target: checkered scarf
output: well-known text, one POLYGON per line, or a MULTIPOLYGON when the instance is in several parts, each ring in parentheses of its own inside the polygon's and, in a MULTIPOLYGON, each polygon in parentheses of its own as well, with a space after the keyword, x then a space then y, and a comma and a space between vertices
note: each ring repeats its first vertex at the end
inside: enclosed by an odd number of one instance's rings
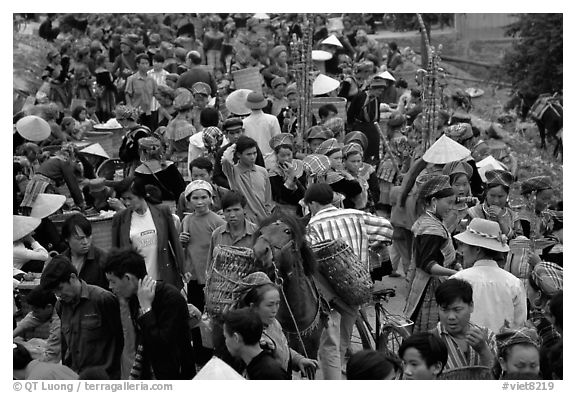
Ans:
POLYGON ((444 174, 449 176, 455 174, 461 173, 466 175, 469 180, 472 176, 473 172, 473 168, 467 162, 461 161, 455 161, 446 164, 443 169, 444 174))
POLYGON ((357 153, 363 154, 363 150, 361 145, 355 142, 351 142, 351 143, 345 145, 342 149, 343 156, 346 158, 350 155, 357 153))
POLYGON ((324 174, 330 169, 330 161, 328 157, 324 155, 316 154, 310 154, 303 159, 304 167, 307 174, 311 176, 313 175, 316 176, 324 174))
POLYGON ((543 293, 548 296, 552 296, 557 292, 563 289, 563 268, 555 263, 547 262, 540 262, 535 265, 531 275, 531 277, 534 282, 543 293))
POLYGON ((526 180, 521 183, 521 194, 529 194, 535 191, 540 191, 552 188, 552 183, 550 177, 546 176, 536 176, 526 180))
POLYGON ((213 153, 217 151, 220 147, 223 141, 224 136, 218 127, 211 126, 204 129, 203 132, 202 137, 204 145, 207 149, 209 153, 213 153))
POLYGON ((532 328, 524 327, 520 327, 522 328, 512 330, 504 328, 496 336, 496 340, 498 348, 498 356, 503 356, 504 352, 509 348, 515 345, 520 344, 529 344, 533 345, 537 348, 540 348, 541 342, 540 338, 536 330, 532 328))
POLYGON ((333 117, 325 122, 324 125, 326 128, 330 129, 335 137, 338 137, 344 134, 345 128, 344 120, 342 118, 338 117, 333 117))
POLYGON ((510 188, 514 180, 513 175, 509 172, 501 169, 492 170, 486 171, 485 175, 486 179, 486 184, 489 186, 494 186, 501 185, 510 188))
POLYGON ((430 197, 440 192, 448 189, 452 189, 451 185, 450 187, 449 177, 445 175, 435 175, 437 176, 432 176, 424 182, 420 188, 419 195, 420 198, 423 199, 430 197))

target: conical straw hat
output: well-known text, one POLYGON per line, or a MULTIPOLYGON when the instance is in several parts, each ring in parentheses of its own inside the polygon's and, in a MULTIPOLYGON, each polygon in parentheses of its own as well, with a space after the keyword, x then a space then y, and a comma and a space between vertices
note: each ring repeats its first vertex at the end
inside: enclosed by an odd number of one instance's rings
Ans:
POLYGON ((396 80, 392 75, 390 72, 386 71, 383 72, 375 76, 375 78, 388 79, 386 80, 396 81, 396 80))
POLYGON ((17 215, 13 215, 13 241, 19 240, 23 238, 32 232, 39 226, 41 222, 40 218, 24 216, 17 215))
POLYGON ((442 135, 424 154, 422 158, 428 163, 441 164, 445 164, 454 161, 462 160, 470 156, 471 152, 466 148, 445 135, 442 135))
POLYGON ((319 95, 326 94, 336 89, 340 86, 340 82, 337 80, 327 76, 323 74, 319 74, 313 83, 313 95, 319 95))
POLYGON ((253 111, 246 106, 247 96, 253 91, 248 89, 238 89, 230 94, 226 99, 225 103, 226 107, 231 113, 242 116, 250 114, 253 111))
POLYGON ((99 143, 95 143, 79 151, 81 153, 91 154, 97 156, 103 157, 107 159, 111 158, 110 157, 99 143))
POLYGON ((32 217, 38 218, 42 219, 51 215, 57 211, 64 205, 66 199, 65 195, 40 193, 37 197, 32 207, 30 215, 32 217))
POLYGON ((228 364, 216 357, 212 357, 212 358, 196 375, 192 380, 243 380, 244 378, 232 368, 228 364))
POLYGON ((38 142, 44 140, 50 136, 51 130, 49 124, 45 120, 40 117, 34 115, 30 115, 22 118, 16 124, 16 129, 21 136, 27 140, 34 142, 38 142))
POLYGON ((331 35, 322 41, 321 44, 337 46, 338 47, 343 47, 343 46, 336 36, 333 34, 331 34, 331 35))

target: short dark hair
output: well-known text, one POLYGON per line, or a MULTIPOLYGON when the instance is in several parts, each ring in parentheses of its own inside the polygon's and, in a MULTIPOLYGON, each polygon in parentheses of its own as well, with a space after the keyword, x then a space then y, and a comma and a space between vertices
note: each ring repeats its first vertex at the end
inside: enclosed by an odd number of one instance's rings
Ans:
POLYGON ((435 297, 437 304, 441 307, 446 307, 458 300, 461 300, 465 303, 471 305, 473 301, 473 290, 471 284, 464 280, 453 278, 445 281, 438 286, 435 292, 435 297))
POLYGON ((15 347, 13 350, 13 369, 18 370, 22 370, 26 368, 29 363, 33 360, 29 351, 20 343, 14 342, 15 347))
POLYGON ((143 279, 147 274, 146 266, 144 257, 134 249, 130 248, 125 248, 121 249, 112 249, 104 265, 104 273, 112 274, 119 278, 123 278, 126 273, 133 274, 138 279, 143 279))
POLYGON ((239 192, 234 190, 230 190, 224 194, 221 200, 221 206, 222 210, 226 209, 239 203, 244 209, 247 204, 247 199, 243 194, 239 192))
POLYGON ((429 367, 439 362, 442 364, 441 371, 444 369, 448 359, 448 352, 446 344, 439 337, 432 333, 426 332, 419 332, 421 333, 416 333, 405 339, 400 346, 398 353, 401 358, 403 358, 404 354, 409 348, 413 348, 417 350, 426 363, 426 365, 429 367))
POLYGON ((325 104, 321 106, 320 107, 318 111, 319 117, 322 118, 326 117, 332 112, 337 114, 339 112, 334 104, 325 104))
POLYGON ((257 148, 258 146, 257 142, 253 139, 244 135, 241 135, 236 143, 236 153, 241 154, 246 150, 252 148, 257 148))
POLYGON ((404 89, 408 88, 408 83, 403 78, 399 78, 397 82, 396 83, 396 87, 400 88, 404 88, 404 89))
POLYGON ((45 267, 42 273, 41 280, 41 287, 46 290, 53 290, 58 287, 61 283, 65 283, 69 282, 72 274, 78 275, 78 271, 67 257, 61 254, 52 258, 52 259, 45 267))
POLYGON ((217 127, 219 122, 219 113, 217 109, 212 107, 207 107, 203 109, 202 108, 200 115, 200 122, 203 127, 217 127))
POLYGON ((86 107, 82 106, 83 105, 79 105, 75 107, 74 108, 72 112, 72 118, 79 121, 79 117, 80 113, 84 110, 86 110, 86 107))
POLYGON ((398 49, 397 44, 397 43, 393 41, 388 44, 388 45, 391 50, 396 51, 398 49))
POLYGON ((164 62, 165 60, 164 56, 160 53, 157 53, 153 55, 153 61, 160 62, 164 62))
POLYGON ((202 60, 201 55, 196 51, 189 51, 186 55, 186 60, 190 60, 192 63, 196 65, 201 64, 202 60))
POLYGON ((394 365, 389 360, 386 354, 383 352, 372 350, 363 350, 353 354, 348 360, 346 368, 346 376, 348 380, 380 380, 384 379, 394 371, 394 365))
POLYGON ((242 309, 232 310, 225 313, 223 317, 224 321, 224 329, 230 334, 237 333, 242 336, 243 340, 246 345, 254 345, 259 343, 263 329, 263 324, 259 315, 247 307, 242 309))
POLYGON ((562 328, 563 326, 563 292, 562 290, 558 292, 550 299, 548 307, 549 307, 550 313, 555 319, 555 326, 562 328))
POLYGON ((332 203, 334 197, 333 192, 331 186, 325 183, 316 183, 309 186, 305 193, 304 198, 305 203, 317 202, 323 205, 327 205, 332 203))
POLYGON ((54 306, 57 300, 53 292, 45 289, 39 286, 33 289, 26 297, 27 304, 31 306, 40 308, 44 308, 48 305, 54 306))
POLYGON ((141 53, 136 56, 135 61, 137 65, 140 64, 141 60, 147 60, 150 64, 150 59, 148 55, 145 53, 141 53))
POLYGON ((191 172, 193 167, 194 167, 208 171, 211 174, 214 168, 212 163, 209 158, 203 157, 198 157, 196 158, 190 162, 189 167, 189 168, 191 172))
POLYGON ((92 232, 92 227, 90 222, 82 213, 78 213, 72 215, 66 219, 62 225, 61 231, 61 235, 63 239, 69 239, 72 235, 76 233, 77 226, 86 236, 91 236, 92 232))
POLYGON ((279 287, 272 283, 267 283, 262 285, 251 288, 240 300, 239 305, 241 307, 250 307, 251 304, 259 305, 263 301, 263 297, 266 292, 273 289, 279 291, 279 287))

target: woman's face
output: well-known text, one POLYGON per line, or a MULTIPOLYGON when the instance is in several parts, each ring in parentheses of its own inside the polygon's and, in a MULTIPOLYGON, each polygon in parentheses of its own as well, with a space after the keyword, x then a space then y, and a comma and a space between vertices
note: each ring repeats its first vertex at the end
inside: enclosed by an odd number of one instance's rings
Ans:
POLYGON ((331 164, 331 168, 335 170, 339 170, 343 169, 343 157, 342 152, 343 151, 339 150, 329 156, 330 164, 331 164))
POLYGON ((127 208, 132 208, 133 210, 137 210, 141 209, 144 205, 145 204, 145 200, 135 195, 131 192, 127 191, 123 193, 121 198, 127 208))
POLYGON ((499 359, 503 371, 510 373, 526 373, 536 375, 538 375, 540 371, 540 357, 538 349, 535 346, 527 344, 518 344, 511 347, 508 351, 507 359, 505 361, 501 356, 499 359))
POLYGON ((278 164, 282 164, 287 162, 290 163, 292 162, 293 154, 291 150, 287 148, 281 148, 277 154, 277 160, 278 164))
POLYGON ((455 193, 456 193, 456 197, 465 197, 469 195, 470 191, 470 185, 467 177, 463 174, 459 174, 455 179, 452 185, 452 187, 455 193))
POLYGON ((345 159, 344 164, 345 169, 349 172, 354 175, 358 174, 359 171, 362 165, 362 155, 360 154, 352 154, 345 159))
POLYGON ((501 208, 505 208, 508 197, 508 193, 505 190, 503 186, 498 186, 490 188, 486 192, 486 202, 488 206, 496 206, 501 208))
POLYGON ((197 105, 200 109, 204 109, 207 106, 208 102, 208 97, 202 94, 196 94, 194 95, 194 99, 195 105, 197 105))
POLYGON ((454 209, 455 200, 456 196, 452 195, 444 198, 433 198, 432 201, 433 205, 435 202, 436 209, 436 213, 439 217, 443 219, 447 217, 450 212, 454 209))
POLYGON ((78 115, 79 120, 81 121, 85 121, 87 116, 87 112, 86 110, 82 110, 78 115))
POLYGON ((264 325, 268 325, 272 324, 277 315, 280 304, 280 295, 277 289, 271 288, 262 295, 262 299, 258 305, 252 304, 253 309, 259 316, 261 320, 264 325))
POLYGON ((286 64, 287 60, 287 53, 283 51, 277 57, 277 62, 279 65, 283 65, 286 64))

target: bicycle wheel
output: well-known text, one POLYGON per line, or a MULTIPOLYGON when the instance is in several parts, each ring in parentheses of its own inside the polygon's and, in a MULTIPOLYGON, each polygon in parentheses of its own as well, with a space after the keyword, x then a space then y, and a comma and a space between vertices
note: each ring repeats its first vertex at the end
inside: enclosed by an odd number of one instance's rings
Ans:
POLYGON ((379 338, 377 348, 379 351, 388 352, 397 355, 401 344, 404 339, 410 336, 409 332, 406 328, 400 327, 393 325, 387 324, 382 327, 379 338))

